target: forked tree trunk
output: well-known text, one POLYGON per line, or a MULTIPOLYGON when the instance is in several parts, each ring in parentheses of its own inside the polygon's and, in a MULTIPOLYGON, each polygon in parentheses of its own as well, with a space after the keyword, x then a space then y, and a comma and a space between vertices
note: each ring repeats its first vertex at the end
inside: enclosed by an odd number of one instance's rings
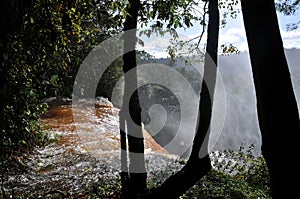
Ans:
POLYGON ((262 135, 262 152, 268 166, 270 172, 273 198, 292 198, 299 197, 300 164, 298 160, 300 150, 299 147, 300 133, 298 109, 292 85, 289 69, 285 55, 277 17, 275 9, 274 0, 241 0, 242 8, 252 67, 256 93, 259 122, 260 128, 262 135))
POLYGON ((138 91, 134 92, 132 96, 130 96, 130 89, 137 89, 136 54, 135 48, 136 42, 136 33, 138 13, 140 2, 139 0, 130 0, 129 5, 128 14, 125 21, 124 28, 124 51, 123 60, 123 71, 125 75, 124 96, 120 116, 121 138, 122 158, 122 171, 121 175, 123 187, 123 194, 124 198, 137 198, 146 188, 146 176, 144 157, 144 142, 141 124, 141 110, 139 100, 138 91), (127 135, 129 151, 129 167, 128 172, 126 172, 127 166, 127 162, 125 158, 127 154, 123 152, 126 151, 126 144, 125 121, 127 125, 127 135), (134 72, 127 73, 132 70, 134 72))
POLYGON ((209 16, 208 33, 206 54, 204 67, 204 71, 199 108, 198 121, 198 127, 194 138, 191 155, 188 160, 187 164, 178 172, 166 180, 161 186, 156 189, 151 191, 146 198, 169 198, 167 199, 177 198, 183 194, 200 180, 205 175, 210 171, 211 165, 208 153, 208 134, 210 131, 210 125, 216 77, 217 53, 218 45, 219 23, 219 19, 218 0, 209 0, 209 16))

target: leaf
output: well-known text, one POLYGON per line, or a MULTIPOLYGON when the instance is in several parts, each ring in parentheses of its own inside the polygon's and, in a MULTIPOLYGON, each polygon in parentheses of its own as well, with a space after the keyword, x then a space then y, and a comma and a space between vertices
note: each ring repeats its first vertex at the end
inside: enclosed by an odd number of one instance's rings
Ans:
POLYGON ((181 25, 180 24, 179 20, 175 20, 174 25, 175 30, 177 28, 179 28, 177 27, 181 25))
POLYGON ((52 75, 50 81, 50 82, 52 85, 56 85, 58 80, 58 75, 52 75))
MULTIPOLYGON (((29 134, 30 131, 28 127, 25 127, 25 129, 29 134)), ((23 140, 22 141, 23 144, 25 142, 26 145, 26 142, 27 141, 23 140)))

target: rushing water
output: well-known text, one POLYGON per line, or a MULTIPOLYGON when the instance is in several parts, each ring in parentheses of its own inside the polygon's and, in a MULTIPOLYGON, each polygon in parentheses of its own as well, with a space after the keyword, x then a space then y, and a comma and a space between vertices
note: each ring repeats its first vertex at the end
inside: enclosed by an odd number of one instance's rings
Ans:
MULTIPOLYGON (((75 108, 70 105, 57 106, 50 108, 43 118, 47 128, 55 134, 61 136, 58 143, 63 146, 68 146, 72 148, 76 147, 81 149, 96 156, 102 156, 115 150, 120 150, 119 131, 119 124, 118 117, 119 109, 115 108, 106 100, 95 101, 95 112, 78 107, 75 108), (78 119, 75 122, 72 114, 76 114, 78 119)), ((152 152, 168 154, 164 149, 153 140, 145 130, 144 131, 146 152, 152 152)), ((84 102, 88 104, 92 102, 84 102)))
MULTIPOLYGON (((119 110, 113 107, 108 101, 100 100, 95 103, 96 114, 88 111, 79 107, 75 108, 69 104, 61 105, 52 105, 47 113, 42 118, 45 124, 45 129, 49 131, 50 135, 55 136, 58 140, 51 145, 41 148, 37 148, 31 153, 18 158, 18 163, 22 163, 24 168, 23 172, 8 171, 4 177, 4 188, 13 197, 23 195, 30 195, 40 198, 47 198, 55 193, 62 197, 71 197, 78 194, 85 189, 86 185, 100 181, 104 182, 110 179, 117 179, 120 168, 120 160, 118 114, 119 110), (82 115, 81 119, 74 121, 73 115, 74 113, 82 115)), ((144 131, 145 138, 146 158, 146 163, 147 171, 154 173, 164 170, 174 162, 174 156, 170 155, 161 147, 144 131)))

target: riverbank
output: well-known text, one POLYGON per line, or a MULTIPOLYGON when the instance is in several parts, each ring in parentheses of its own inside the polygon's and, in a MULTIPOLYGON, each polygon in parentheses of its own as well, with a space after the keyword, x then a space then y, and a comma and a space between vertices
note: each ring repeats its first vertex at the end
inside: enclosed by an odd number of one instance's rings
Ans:
MULTIPOLYGON (((62 99, 58 100, 54 98, 46 100, 50 106, 48 112, 41 118, 44 123, 44 128, 55 141, 55 142, 45 147, 36 148, 29 153, 14 157, 16 167, 12 169, 8 168, 2 172, 2 179, 3 183, 2 187, 3 197, 14 198, 18 197, 23 198, 48 198, 63 198, 67 197, 74 198, 79 198, 85 195, 86 190, 98 185, 103 188, 106 195, 108 182, 114 182, 118 184, 119 173, 120 169, 119 129, 118 124, 118 109, 113 107, 110 102, 102 98, 94 102, 96 112, 91 111, 82 107, 72 107, 69 99, 62 99), (77 113, 77 120, 73 117, 77 113)), ((146 136, 145 142, 146 148, 146 158, 147 170, 154 173, 160 170, 167 170, 168 164, 173 162, 175 156, 171 156, 150 137, 147 132, 143 132, 146 136)), ((116 193, 112 194, 119 194, 115 188, 116 193)))
MULTIPOLYGON (((2 166, 1 181, 2 198, 71 198, 120 198, 121 185, 119 176, 120 168, 120 156, 118 132, 118 110, 103 101, 95 103, 96 112, 76 107, 71 107, 71 103, 61 104, 52 104, 43 118, 46 130, 56 141, 44 147, 38 147, 22 156, 14 156, 15 166, 4 170, 2 166), (80 114, 80 119, 74 119, 73 114, 80 114)), ((269 198, 269 188, 262 182, 266 181, 264 175, 266 171, 262 160, 255 161, 248 157, 232 152, 211 154, 214 169, 187 193, 182 198, 261 198, 269 198), (253 172, 245 171, 243 166, 251 161, 253 172), (227 172, 232 168, 240 170, 233 175, 227 172), (235 157, 235 162, 240 162, 242 166, 235 166, 231 160, 235 157)), ((148 175, 148 188, 156 187, 166 179, 184 166, 186 160, 181 160, 167 153, 148 136, 146 140, 146 164, 148 175)))

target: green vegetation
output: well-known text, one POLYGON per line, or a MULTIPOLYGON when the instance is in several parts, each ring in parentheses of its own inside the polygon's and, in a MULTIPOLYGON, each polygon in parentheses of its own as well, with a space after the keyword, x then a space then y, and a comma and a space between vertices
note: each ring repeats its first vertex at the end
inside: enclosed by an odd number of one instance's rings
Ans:
MULTIPOLYGON (((39 119, 47 109, 47 104, 41 103, 44 98, 55 96, 64 96, 71 97, 73 84, 79 67, 83 60, 93 47, 110 36, 121 31, 125 18, 127 14, 125 10, 128 1, 119 1, 67 0, 61 1, 57 0, 17 1, 19 0, 7 1, 1 9, 1 16, 10 20, 0 21, 0 27, 4 30, 0 38, 0 65, 0 115, 1 119, 0 124, 0 134, 2 154, 10 154, 20 150, 31 148, 37 144, 42 144, 47 140, 42 130, 39 119)), ((197 6, 196 2, 190 0, 186 1, 142 1, 141 11, 139 13, 139 21, 143 27, 162 27, 165 22, 168 28, 174 30, 178 27, 190 28, 198 20, 204 25, 205 18, 199 19, 193 15, 193 6, 197 6)), ((122 72, 121 67, 122 63, 120 58, 107 69, 100 82, 96 94, 109 98, 111 91, 122 72)), ((235 1, 228 1, 228 6, 233 7, 235 1)), ((138 55, 142 57, 149 55, 138 55)))
POLYGON ((265 162, 263 158, 259 157, 255 158, 252 154, 252 146, 246 152, 242 146, 239 151, 235 152, 231 150, 224 151, 223 153, 217 153, 215 151, 212 155, 213 164, 215 169, 211 171, 209 175, 205 176, 198 185, 199 193, 202 193, 197 198, 209 198, 219 196, 226 198, 271 198, 270 186, 268 170, 265 162))
MULTIPOLYGON (((42 100, 47 97, 58 96, 64 96, 71 97, 73 84, 78 69, 83 60, 93 47, 98 44, 110 35, 119 31, 122 19, 121 14, 122 2, 100 1, 102 2, 75 0, 77 1, 64 1, 54 0, 48 1, 42 0, 38 0, 26 9, 26 13, 20 17, 16 30, 7 35, 7 45, 6 50, 3 54, 3 69, 5 86, 1 90, 1 110, 0 133, 2 155, 13 153, 22 149, 31 148, 36 144, 43 144, 46 139, 45 135, 42 131, 41 124, 39 120, 41 116, 47 109, 47 104, 42 103, 42 100)), ((105 85, 101 94, 107 95, 106 90, 109 90, 120 74, 121 68, 121 64, 115 64, 109 68, 107 75, 102 78, 111 78, 102 80, 104 82, 109 82, 109 85, 105 85)), ((18 8, 11 7, 16 12, 18 8)))
MULTIPOLYGON (((179 198, 185 199, 194 198, 237 198, 242 199, 263 198, 271 198, 270 185, 268 170, 264 159, 260 157, 255 158, 252 154, 253 148, 251 145, 247 151, 242 147, 236 152, 230 150, 226 150, 222 152, 212 152, 211 155, 213 169, 186 193, 179 198)), ((163 171, 168 174, 161 174, 164 175, 169 175, 175 172, 179 168, 173 166, 177 164, 185 164, 185 162, 177 161, 176 164, 170 166, 170 171, 163 171)), ((154 187, 161 183, 159 178, 153 178, 154 180, 149 182, 150 186, 154 187)), ((156 173, 155 176, 160 175, 156 173)))
MULTIPOLYGON (((182 199, 199 198, 226 198, 230 199, 234 198, 241 199, 250 199, 257 198, 266 199, 271 198, 270 186, 268 170, 265 162, 262 157, 255 158, 252 154, 252 150, 251 146, 246 152, 242 147, 237 153, 231 150, 227 150, 221 153, 212 152, 211 156, 213 160, 214 169, 180 198, 182 199)), ((121 187, 120 180, 117 176, 116 179, 104 179, 96 184, 87 187, 84 195, 89 196, 86 198, 110 198, 119 197, 121 187)), ((159 185, 162 181, 175 172, 186 162, 178 159, 176 162, 169 165, 168 170, 149 173, 148 188, 153 188, 159 185)))
MULTIPOLYGON (((49 106, 42 101, 49 96, 72 96, 72 87, 79 67, 83 60, 93 47, 113 34, 120 32, 127 14, 125 9, 129 1, 106 0, 102 1, 86 0, 37 0, 31 3, 14 0, 9 4, 7 0, 3 9, 10 8, 1 13, 2 19, 9 18, 0 22, 2 32, 9 32, 4 36, 1 32, 0 48, 1 53, 0 80, 0 130, 1 148, 0 157, 1 173, 6 172, 3 168, 7 161, 12 158, 12 154, 23 152, 37 145, 43 145, 49 141, 47 135, 43 130, 40 119, 49 106)), ((242 148, 239 152, 227 151, 221 154, 213 154, 218 159, 214 161, 214 169, 187 193, 181 198, 209 198, 213 197, 236 198, 270 198, 269 176, 265 162, 261 157, 255 159, 251 154, 251 150, 245 151, 242 148)), ((175 31, 177 27, 189 28, 196 22, 206 26, 205 12, 203 17, 197 17, 193 14, 196 1, 189 0, 185 1, 146 1, 142 1, 139 15, 139 21, 142 27, 166 27, 175 31)), ((121 186, 117 177, 113 179, 106 179, 95 185, 88 185, 83 196, 89 198, 113 198, 119 196, 121 186)), ((97 94, 106 97, 110 97, 111 91, 122 72, 121 68, 122 64, 121 58, 108 68, 102 78, 97 90, 97 94)), ((288 15, 295 13, 299 6, 299 0, 280 0, 277 4, 278 10, 288 15)), ((237 0, 219 1, 220 9, 230 10, 223 15, 222 27, 226 24, 227 15, 236 18, 236 10, 231 8, 237 4, 237 0)), ((162 178, 153 176, 168 175, 176 171, 182 162, 179 161, 162 174, 152 172, 148 187, 155 187, 160 184, 162 178)), ((168 94, 163 88, 153 86, 148 98, 153 98, 157 95, 168 94)), ((230 44, 222 44, 222 53, 233 53, 239 50, 230 44)), ((173 58, 179 54, 177 49, 169 48, 169 54, 173 58)), ((298 21, 290 25, 289 29, 296 29, 299 25, 298 21)), ((30 199, 32 196, 23 196, 30 199)), ((54 193, 60 195, 65 195, 61 193, 54 193)), ((203 12, 198 10, 198 14, 203 12)))

